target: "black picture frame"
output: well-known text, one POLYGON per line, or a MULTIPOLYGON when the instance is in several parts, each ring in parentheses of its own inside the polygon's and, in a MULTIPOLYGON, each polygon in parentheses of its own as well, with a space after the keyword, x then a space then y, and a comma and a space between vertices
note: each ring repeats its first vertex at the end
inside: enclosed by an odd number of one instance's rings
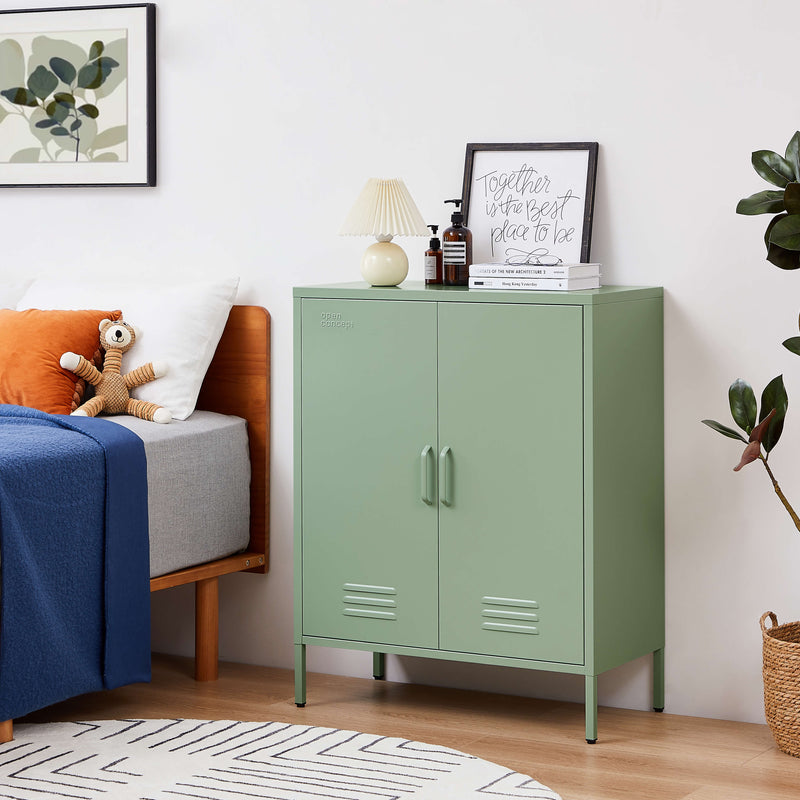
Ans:
POLYGON ((5 78, 11 86, 0 86, 0 188, 103 187, 155 187, 157 179, 156 74, 156 6, 153 2, 124 4, 9 10, 0 10, 0 61, 7 67, 5 78))
POLYGON ((565 143, 468 143, 466 149, 462 195, 464 218, 473 235, 473 263, 587 263, 590 257, 597 163, 599 146, 597 142, 569 142, 565 143))

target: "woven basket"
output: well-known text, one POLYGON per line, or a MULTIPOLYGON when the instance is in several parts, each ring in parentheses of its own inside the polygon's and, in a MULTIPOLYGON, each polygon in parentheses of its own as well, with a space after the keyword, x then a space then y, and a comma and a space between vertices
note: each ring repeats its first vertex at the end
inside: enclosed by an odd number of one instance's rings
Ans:
POLYGON ((800 757, 800 621, 778 625, 777 618, 773 612, 766 612, 760 618, 763 643, 763 671, 765 711, 767 722, 777 744, 782 751, 796 757, 800 757), (765 622, 769 616, 772 626, 767 629, 765 622))

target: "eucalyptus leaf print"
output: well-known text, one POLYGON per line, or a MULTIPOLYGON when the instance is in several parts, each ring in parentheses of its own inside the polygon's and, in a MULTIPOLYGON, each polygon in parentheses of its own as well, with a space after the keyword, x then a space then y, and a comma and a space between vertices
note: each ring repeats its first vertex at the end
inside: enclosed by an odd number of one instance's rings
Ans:
POLYGON ((124 161, 127 153, 126 81, 127 77, 127 41, 124 30, 76 34, 63 34, 63 38, 35 34, 27 41, 11 38, 0 41, 0 145, 7 144, 0 159, 10 163, 56 161, 124 161), (110 142, 116 149, 109 153, 110 142))

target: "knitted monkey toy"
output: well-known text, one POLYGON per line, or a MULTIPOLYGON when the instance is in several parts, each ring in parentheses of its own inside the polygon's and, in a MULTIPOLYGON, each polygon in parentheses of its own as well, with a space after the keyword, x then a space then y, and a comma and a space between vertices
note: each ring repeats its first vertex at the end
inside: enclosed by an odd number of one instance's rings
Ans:
POLYGON ((166 409, 154 403, 137 400, 130 397, 129 390, 153 380, 165 374, 167 370, 166 364, 160 361, 150 362, 122 376, 121 372, 122 354, 131 348, 136 338, 135 328, 123 321, 104 319, 99 326, 101 347, 106 351, 102 373, 81 355, 68 351, 61 356, 60 365, 95 386, 95 395, 71 413, 83 416, 95 416, 101 411, 111 415, 127 413, 143 419, 168 424, 172 419, 171 413, 166 409))

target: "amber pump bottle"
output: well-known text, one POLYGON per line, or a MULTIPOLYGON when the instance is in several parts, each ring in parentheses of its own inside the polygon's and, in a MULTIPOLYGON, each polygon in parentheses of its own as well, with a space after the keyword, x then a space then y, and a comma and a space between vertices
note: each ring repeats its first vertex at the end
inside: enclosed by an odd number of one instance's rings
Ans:
POLYGON ((443 257, 440 239, 436 236, 439 225, 428 225, 433 235, 429 243, 429 248, 425 253, 424 261, 425 285, 435 285, 442 284, 443 280, 443 257))
POLYGON ((467 286, 469 281, 469 267, 472 262, 472 232, 463 225, 463 214, 460 209, 462 199, 445 200, 445 203, 454 203, 456 208, 451 217, 451 226, 444 231, 442 236, 443 244, 443 262, 444 284, 454 286, 467 286))

